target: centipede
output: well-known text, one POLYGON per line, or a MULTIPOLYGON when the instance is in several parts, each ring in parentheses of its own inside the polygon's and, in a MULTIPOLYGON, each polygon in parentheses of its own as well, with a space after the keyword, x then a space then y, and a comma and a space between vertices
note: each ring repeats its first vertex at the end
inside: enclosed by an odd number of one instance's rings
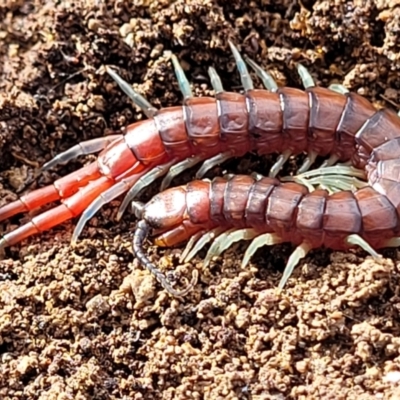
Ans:
POLYGON ((329 168, 317 177, 310 178, 305 174, 292 177, 285 177, 284 181, 259 175, 231 175, 210 180, 196 180, 184 185, 166 190, 158 194, 146 204, 136 201, 132 203, 139 221, 133 237, 133 249, 140 262, 153 273, 170 293, 180 297, 190 291, 197 279, 196 273, 191 282, 184 291, 176 291, 148 258, 142 247, 143 242, 151 230, 156 233, 155 244, 161 247, 171 247, 189 240, 180 258, 182 262, 189 262, 207 243, 212 242, 202 266, 207 267, 213 257, 217 257, 234 243, 241 240, 251 241, 242 260, 241 268, 245 268, 258 248, 267 245, 273 245, 289 242, 297 246, 289 258, 278 288, 283 288, 296 265, 312 249, 324 246, 336 250, 346 250, 357 245, 378 260, 380 256, 374 249, 399 244, 398 239, 394 240, 399 224, 396 209, 387 197, 357 178, 351 182, 361 187, 353 192, 343 173, 355 174, 349 167, 339 167, 340 171, 329 168), (335 176, 344 181, 335 186, 335 176), (340 190, 343 186, 349 189, 340 190), (310 182, 316 183, 315 187, 310 182))
MULTIPOLYGON (((311 248, 322 245, 336 249, 359 245, 375 255, 375 249, 399 245, 400 179, 400 117, 390 108, 377 109, 365 98, 337 84, 325 88, 317 86, 306 68, 297 63, 297 69, 305 89, 279 87, 271 75, 248 57, 242 57, 235 45, 228 41, 238 69, 243 89, 241 93, 224 91, 218 72, 211 66, 208 71, 215 97, 194 97, 188 80, 174 53, 170 56, 183 97, 183 105, 158 110, 137 92, 110 67, 105 67, 109 75, 148 118, 127 126, 124 132, 79 143, 45 163, 39 172, 44 171, 83 155, 100 153, 95 161, 45 187, 35 190, 0 208, 0 222, 20 213, 29 212, 47 204, 58 201, 59 205, 32 218, 29 222, 1 237, 0 249, 16 244, 32 235, 48 230, 70 219, 81 216, 72 235, 72 243, 76 242, 86 223, 102 206, 127 192, 117 213, 117 221, 142 190, 159 178, 163 178, 160 190, 168 188, 174 178, 184 171, 201 163, 194 182, 183 189, 175 189, 176 193, 183 190, 187 196, 186 208, 179 202, 189 217, 190 228, 180 219, 184 228, 167 226, 170 219, 178 219, 158 197, 147 206, 136 203, 140 220, 134 235, 134 247, 140 261, 152 271, 167 290, 176 294, 164 276, 146 259, 139 245, 150 229, 172 228, 164 244, 169 245, 198 236, 205 229, 226 238, 225 227, 233 235, 237 229, 254 229, 251 234, 269 235, 266 240, 271 242, 288 241, 298 245, 292 259, 296 260, 311 248), (268 182, 262 179, 250 183, 247 177, 215 183, 225 188, 224 207, 235 198, 240 199, 241 209, 232 214, 229 207, 214 219, 211 209, 220 205, 220 200, 210 199, 215 193, 215 184, 199 184, 208 170, 234 157, 241 157, 250 152, 262 156, 275 153, 280 154, 269 172, 268 182), (275 178, 290 157, 303 153, 307 155, 297 175, 307 174, 319 155, 326 158, 319 170, 332 168, 339 162, 348 164, 347 174, 353 179, 351 168, 364 174, 368 187, 355 192, 337 182, 334 194, 309 189, 304 181, 278 183, 275 178), (262 219, 259 209, 249 220, 249 207, 255 207, 251 200, 254 196, 267 208, 262 219), (152 219, 145 213, 156 203, 165 212, 152 219), (247 64, 264 84, 265 89, 255 89, 247 64), (352 223, 336 224, 343 212, 352 223), (201 222, 209 210, 209 224, 201 222), (206 205, 203 209, 198 199, 204 200, 206 205)), ((219 254, 213 246, 211 254, 219 254)), ((169 201, 178 201, 173 194, 169 201)), ((262 240, 255 236, 256 245, 262 240)), ((290 262, 289 271, 295 262, 290 262)))

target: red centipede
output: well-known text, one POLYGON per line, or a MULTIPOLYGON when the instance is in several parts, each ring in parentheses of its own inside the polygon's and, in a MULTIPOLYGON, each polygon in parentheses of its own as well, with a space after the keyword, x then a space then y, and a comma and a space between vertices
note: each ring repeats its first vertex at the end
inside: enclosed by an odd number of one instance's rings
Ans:
POLYGON ((134 201, 135 213, 140 219, 134 234, 133 244, 134 252, 141 263, 154 273, 164 287, 173 295, 183 295, 192 288, 198 277, 194 275, 192 282, 185 290, 180 292, 172 288, 168 281, 148 259, 142 248, 143 241, 151 229, 158 233, 154 243, 162 247, 173 246, 190 239, 186 248, 182 254, 181 260, 187 262, 203 247, 209 242, 213 241, 204 262, 204 266, 208 265, 212 257, 219 255, 236 241, 243 240, 252 240, 243 258, 242 267, 246 266, 254 252, 261 246, 290 242, 298 246, 290 257, 278 287, 283 287, 297 264, 311 249, 323 246, 337 250, 344 250, 358 245, 376 258, 380 257, 373 249, 399 244, 392 239, 399 233, 399 219, 396 209, 386 196, 367 185, 356 191, 341 190, 331 193, 324 189, 309 190, 306 185, 295 182, 282 182, 275 178, 239 175, 227 178, 218 177, 211 181, 196 180, 185 185, 169 189, 156 195, 147 205, 134 201))
MULTIPOLYGON (((101 206, 128 191, 119 211, 118 217, 139 192, 157 178, 165 176, 161 188, 167 187, 173 178, 185 169, 205 161, 195 177, 200 178, 210 168, 230 158, 243 156, 247 151, 261 155, 281 153, 269 176, 274 178, 290 156, 306 152, 307 157, 299 172, 307 171, 317 156, 330 156, 323 166, 332 165, 338 161, 348 161, 355 167, 366 171, 368 182, 380 199, 386 197, 399 213, 400 189, 398 166, 400 159, 400 118, 390 109, 377 110, 365 98, 347 91, 339 85, 328 88, 316 87, 305 67, 297 66, 306 90, 285 87, 279 88, 270 75, 250 59, 245 59, 268 89, 255 89, 245 62, 234 45, 229 42, 236 62, 244 90, 243 94, 224 91, 219 77, 214 68, 208 69, 216 97, 193 98, 189 83, 175 56, 171 57, 184 99, 183 106, 157 110, 109 67, 108 73, 134 102, 141 107, 149 119, 128 126, 123 134, 100 138, 81 143, 54 158, 43 166, 42 170, 49 169, 59 163, 64 163, 80 155, 100 152, 96 161, 56 181, 51 185, 34 191, 7 205, 0 208, 0 221, 22 212, 27 212, 54 201, 61 201, 60 205, 33 218, 26 224, 4 235, 0 241, 0 248, 15 244, 31 235, 47 230, 71 218, 82 215, 71 238, 75 242, 85 224, 101 206)), ((337 239, 323 242, 330 247, 337 247, 337 239)), ((384 228, 394 237, 398 231, 384 228)), ((353 199, 355 210, 360 202, 353 199)), ((377 207, 371 200, 370 207, 377 207)), ((374 247, 383 244, 373 242, 374 247)))

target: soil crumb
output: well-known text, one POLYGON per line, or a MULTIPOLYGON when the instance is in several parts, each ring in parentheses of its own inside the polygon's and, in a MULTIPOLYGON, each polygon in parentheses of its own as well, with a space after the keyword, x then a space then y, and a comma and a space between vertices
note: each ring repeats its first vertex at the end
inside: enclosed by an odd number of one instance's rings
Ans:
MULTIPOLYGON (((75 221, 71 221, 7 249, 0 263, 0 398, 5 400, 130 399, 266 399, 400 399, 400 276, 397 250, 387 251, 379 264, 360 250, 346 253, 315 250, 296 269, 283 292, 276 289, 292 247, 285 245, 261 249, 245 269, 239 266, 246 244, 235 245, 205 269, 202 265, 203 252, 190 264, 180 265, 178 258, 183 249, 146 248, 153 261, 178 284, 190 278, 192 270, 197 269, 201 278, 195 289, 183 298, 171 298, 148 272, 142 269, 132 255, 131 236, 136 220, 129 211, 121 223, 115 220, 120 198, 100 210, 88 223, 76 247, 69 245, 75 221)), ((182 63, 196 96, 213 94, 206 70, 212 65, 217 69, 225 89, 239 91, 241 83, 226 39, 235 42, 242 52, 270 71, 280 85, 302 87, 294 66, 298 61, 307 67, 318 85, 341 83, 378 105, 397 109, 400 102, 399 2, 393 0, 365 1, 304 0, 248 1, 177 0, 86 1, 3 0, 0 5, 0 206, 28 191, 42 187, 96 159, 90 155, 37 175, 37 169, 52 157, 81 141, 120 132, 128 124, 145 117, 107 75, 104 66, 111 66, 157 108, 181 104, 182 98, 166 51, 173 51, 182 63)), ((228 163, 211 173, 268 171, 272 160, 251 158, 228 163)), ((1 232, 8 232, 30 219, 25 214, 0 223, 1 232)), ((173 183, 186 182, 194 177, 191 170, 173 183)), ((159 189, 155 184, 142 196, 145 201, 159 189)))

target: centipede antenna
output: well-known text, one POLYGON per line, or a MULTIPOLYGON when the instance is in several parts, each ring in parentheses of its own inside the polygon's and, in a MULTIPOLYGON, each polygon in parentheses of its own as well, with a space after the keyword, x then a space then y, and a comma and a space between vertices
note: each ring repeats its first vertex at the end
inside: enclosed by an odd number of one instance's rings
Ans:
POLYGON ((244 56, 244 58, 247 63, 253 69, 256 74, 262 81, 266 89, 267 89, 272 92, 276 92, 279 88, 276 82, 270 73, 261 68, 260 66, 247 56, 244 56))
POLYGON ((172 166, 171 167, 168 172, 163 179, 160 186, 160 191, 162 191, 169 187, 173 179, 181 173, 186 170, 193 167, 202 161, 204 161, 204 156, 194 156, 186 159, 172 166))
POLYGON ((233 54, 240 76, 241 82, 245 91, 253 90, 254 86, 246 65, 243 59, 238 50, 232 42, 228 40, 229 45, 233 54))
POLYGON ((218 256, 220 254, 219 251, 220 246, 221 246, 226 239, 229 234, 234 232, 238 230, 237 228, 231 228, 222 233, 221 235, 216 238, 210 247, 205 258, 203 263, 204 267, 207 267, 214 256, 218 256))
POLYGON ((293 272, 294 268, 298 265, 301 259, 305 257, 312 248, 312 246, 307 242, 302 242, 294 251, 290 256, 287 264, 284 271, 281 279, 278 286, 281 290, 286 285, 287 281, 293 272))
POLYGON ((111 135, 107 136, 88 140, 80 143, 74 146, 63 152, 58 154, 52 159, 43 165, 40 169, 40 171, 48 170, 59 164, 65 164, 71 160, 83 155, 93 154, 101 151, 111 143, 114 141, 123 137, 123 135, 111 135))
POLYGON ((324 160, 320 167, 321 168, 327 168, 325 167, 333 166, 339 160, 339 156, 335 154, 332 154, 328 159, 324 160))
POLYGON ((184 252, 181 257, 181 259, 185 262, 189 262, 205 245, 224 232, 226 229, 221 227, 217 227, 203 234, 199 239, 192 249, 189 249, 189 251, 187 255, 183 258, 183 256, 187 249, 185 248, 184 252))
POLYGON ((113 70, 110 67, 106 66, 106 71, 111 77, 118 85, 121 89, 135 104, 141 108, 145 115, 149 118, 153 117, 158 110, 141 95, 135 91, 129 83, 124 80, 113 70))
POLYGON ((78 239, 88 220, 90 220, 97 212, 102 207, 116 198, 128 190, 132 183, 137 178, 133 176, 119 182, 115 184, 104 192, 99 195, 83 212, 74 230, 71 241, 72 245, 75 245, 78 239))
POLYGON ((214 68, 213 67, 209 67, 208 72, 210 78, 211 84, 216 94, 220 93, 224 91, 221 80, 218 74, 214 68))
POLYGON ((282 168, 283 166, 292 154, 291 150, 287 150, 280 154, 280 155, 275 163, 271 168, 269 173, 269 177, 273 178, 276 177, 276 176, 282 168))
POLYGON ((301 63, 297 63, 296 66, 297 70, 302 81, 303 85, 305 89, 316 86, 314 80, 311 75, 307 68, 302 65, 301 63))
POLYGON ((329 89, 337 93, 344 94, 346 94, 350 92, 346 87, 341 84, 337 83, 334 83, 330 85, 329 84, 328 89, 329 89))
POLYGON ((369 254, 376 259, 380 259, 383 257, 375 251, 362 237, 357 234, 353 234, 346 237, 345 242, 350 245, 355 245, 360 247, 369 254))
POLYGON ((282 238, 280 238, 277 234, 271 233, 267 233, 260 235, 253 239, 246 251, 242 260, 241 268, 245 268, 249 262, 251 258, 258 249, 264 246, 267 246, 279 244, 283 242, 282 238))
POLYGON ((141 176, 130 188, 128 192, 122 202, 117 213, 116 220, 119 221, 126 209, 134 198, 146 187, 148 186, 157 179, 165 175, 173 164, 176 162, 176 158, 167 163, 157 166, 141 176))
POLYGON ((234 152, 232 151, 226 151, 228 152, 221 153, 205 161, 197 172, 196 175, 196 179, 200 179, 203 178, 206 173, 211 169, 216 166, 221 164, 234 156, 234 152))
POLYGON ((133 238, 133 250, 137 258, 141 264, 143 266, 152 274, 153 274, 164 289, 169 293, 174 296, 179 297, 185 296, 189 291, 191 291, 196 284, 198 279, 198 274, 197 270, 193 270, 191 282, 187 286, 186 288, 180 291, 173 288, 170 282, 166 276, 149 260, 143 249, 143 243, 149 233, 150 229, 149 225, 143 220, 138 222, 135 230, 133 238))
POLYGON ((193 97, 193 94, 191 89, 190 84, 182 67, 178 59, 173 53, 168 51, 166 54, 169 54, 174 68, 180 90, 182 93, 184 100, 193 97))
POLYGON ((302 165, 297 172, 299 174, 301 174, 309 170, 310 166, 314 163, 317 157, 317 153, 314 151, 310 151, 308 155, 305 159, 302 165))

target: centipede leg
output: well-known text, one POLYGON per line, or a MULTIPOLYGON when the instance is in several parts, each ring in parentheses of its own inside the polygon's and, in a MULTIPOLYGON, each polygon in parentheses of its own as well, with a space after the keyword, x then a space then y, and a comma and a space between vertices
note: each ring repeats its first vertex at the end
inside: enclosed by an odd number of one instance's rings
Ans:
POLYGON ((349 93, 349 91, 346 87, 341 84, 335 83, 334 83, 330 85, 329 84, 328 89, 329 89, 333 91, 341 94, 345 94, 349 93))
POLYGON ((255 237, 259 235, 259 231, 255 229, 251 228, 244 228, 246 229, 241 229, 236 231, 229 234, 224 241, 221 241, 221 243, 217 253, 215 256, 219 256, 223 252, 226 250, 234 243, 241 240, 251 240, 255 238, 255 237))
POLYGON ((324 160, 324 162, 322 163, 320 168, 327 168, 325 167, 333 166, 339 159, 339 158, 336 154, 332 154, 328 159, 324 160))
POLYGON ((218 94, 224 91, 221 80, 218 74, 214 68, 213 67, 209 67, 208 72, 210 78, 211 84, 215 92, 215 94, 218 94))
POLYGON ((202 235, 194 242, 198 242, 196 244, 192 243, 188 243, 184 251, 181 256, 181 260, 184 262, 189 262, 204 246, 216 237, 223 233, 226 229, 221 227, 217 227, 205 233, 203 231, 198 233, 202 235))
POLYGON ((85 186, 79 189, 80 190, 68 198, 64 200, 64 203, 56 207, 36 216, 29 222, 3 236, 0 240, 0 249, 17 243, 33 235, 50 229, 55 226, 60 224, 80 214, 88 207, 92 200, 111 187, 113 183, 109 178, 103 176, 90 182, 85 186))
POLYGON ((342 190, 351 190, 354 188, 360 189, 369 184, 364 180, 366 179, 365 172, 353 167, 341 166, 337 166, 321 168, 305 172, 300 175, 282 178, 283 181, 295 181, 308 187, 311 192, 318 186, 327 188, 332 193, 342 190))
POLYGON ((204 261, 204 266, 208 266, 212 258, 218 256, 235 242, 242 240, 250 240, 257 236, 259 233, 258 231, 252 228, 248 228, 242 229, 232 228, 223 233, 214 241, 209 250, 204 261))
POLYGON ((314 151, 310 151, 308 155, 305 159, 302 165, 298 170, 297 173, 300 174, 304 173, 304 172, 308 171, 311 166, 315 161, 317 157, 318 154, 314 151))
POLYGON ((122 202, 117 213, 116 219, 119 221, 128 206, 131 202, 142 190, 153 182, 157 179, 165 175, 173 164, 176 163, 176 159, 173 160, 158 166, 152 169, 140 177, 133 185, 129 190, 122 202))
POLYGON ((184 242, 190 239, 194 235, 203 230, 202 227, 196 224, 192 224, 191 222, 186 220, 180 224, 160 234, 155 238, 154 242, 157 246, 164 247, 171 247, 184 242))
POLYGON ((276 176, 282 168, 283 166, 292 154, 293 153, 289 150, 287 150, 280 154, 277 160, 273 166, 271 168, 269 173, 269 177, 273 178, 276 177, 276 176))
POLYGON ((353 234, 346 237, 345 242, 350 245, 355 245, 360 247, 369 254, 376 259, 379 259, 383 257, 375 251, 363 238, 356 234, 353 234))
POLYGON ((196 179, 200 179, 203 178, 206 173, 211 169, 216 166, 221 164, 234 156, 234 152, 232 151, 226 151, 228 152, 221 153, 205 161, 201 167, 197 172, 196 175, 196 179))
POLYGON ((74 245, 77 241, 88 220, 90 220, 97 212, 102 207, 124 193, 139 179, 140 175, 134 175, 119 182, 118 182, 98 196, 83 212, 75 228, 72 236, 71 243, 74 245))
POLYGON ((39 171, 44 171, 50 169, 59 164, 65 164, 71 160, 76 158, 82 155, 87 155, 96 153, 102 150, 114 141, 121 138, 124 135, 110 135, 108 136, 102 137, 89 140, 82 142, 59 154, 49 161, 42 166, 39 171))
POLYGON ((295 267, 297 266, 301 259, 305 257, 312 248, 312 247, 308 242, 304 242, 300 244, 290 256, 278 286, 281 290, 284 287, 287 281, 291 275, 295 267))
POLYGON ((170 53, 170 55, 173 65, 177 79, 180 90, 182 92, 184 100, 193 97, 193 94, 191 89, 190 84, 184 72, 182 67, 179 62, 177 58, 174 54, 170 53))
POLYGON ((261 247, 266 246, 270 246, 282 243, 283 239, 276 234, 272 233, 266 233, 261 235, 260 235, 253 239, 246 251, 243 258, 241 266, 243 269, 248 264, 251 258, 257 250, 261 247))
POLYGON ((185 262, 186 257, 190 251, 196 243, 205 233, 206 232, 202 230, 193 235, 189 240, 184 250, 181 254, 180 258, 180 262, 185 262))
POLYGON ((256 172, 252 172, 250 175, 254 180, 258 181, 264 178, 264 176, 263 175, 256 172))
POLYGON ((262 81, 266 89, 267 89, 272 92, 276 92, 278 90, 278 86, 276 82, 272 76, 269 72, 264 70, 256 63, 251 59, 245 56, 244 58, 245 60, 250 66, 254 71, 256 74, 262 81))
POLYGON ((79 190, 79 188, 94 180, 98 179, 101 175, 97 163, 91 163, 72 173, 57 180, 51 185, 35 190, 22 196, 17 200, 6 205, 0 208, 0 221, 11 217, 19 213, 31 211, 51 202, 71 196, 79 190))
POLYGON ((121 89, 135 104, 141 108, 145 115, 149 118, 153 117, 158 110, 141 95, 135 91, 129 83, 124 80, 114 71, 110 68, 106 66, 106 71, 111 77, 118 85, 121 89))
POLYGON ((305 89, 313 87, 315 87, 315 82, 307 68, 302 65, 303 64, 298 63, 296 66, 298 72, 301 79, 303 85, 305 89))
POLYGON ((235 174, 231 173, 225 173, 227 174, 223 174, 222 178, 226 180, 232 180, 230 179, 234 178, 235 174))
POLYGON ((175 164, 170 168, 168 172, 163 179, 160 186, 160 191, 162 191, 169 187, 173 179, 181 173, 186 170, 193 167, 204 160, 204 156, 193 156, 195 157, 190 157, 180 162, 175 164))
POLYGON ((254 86, 250 75, 247 68, 246 64, 235 45, 230 41, 228 41, 230 47, 234 57, 240 76, 241 82, 245 91, 253 90, 254 86))

